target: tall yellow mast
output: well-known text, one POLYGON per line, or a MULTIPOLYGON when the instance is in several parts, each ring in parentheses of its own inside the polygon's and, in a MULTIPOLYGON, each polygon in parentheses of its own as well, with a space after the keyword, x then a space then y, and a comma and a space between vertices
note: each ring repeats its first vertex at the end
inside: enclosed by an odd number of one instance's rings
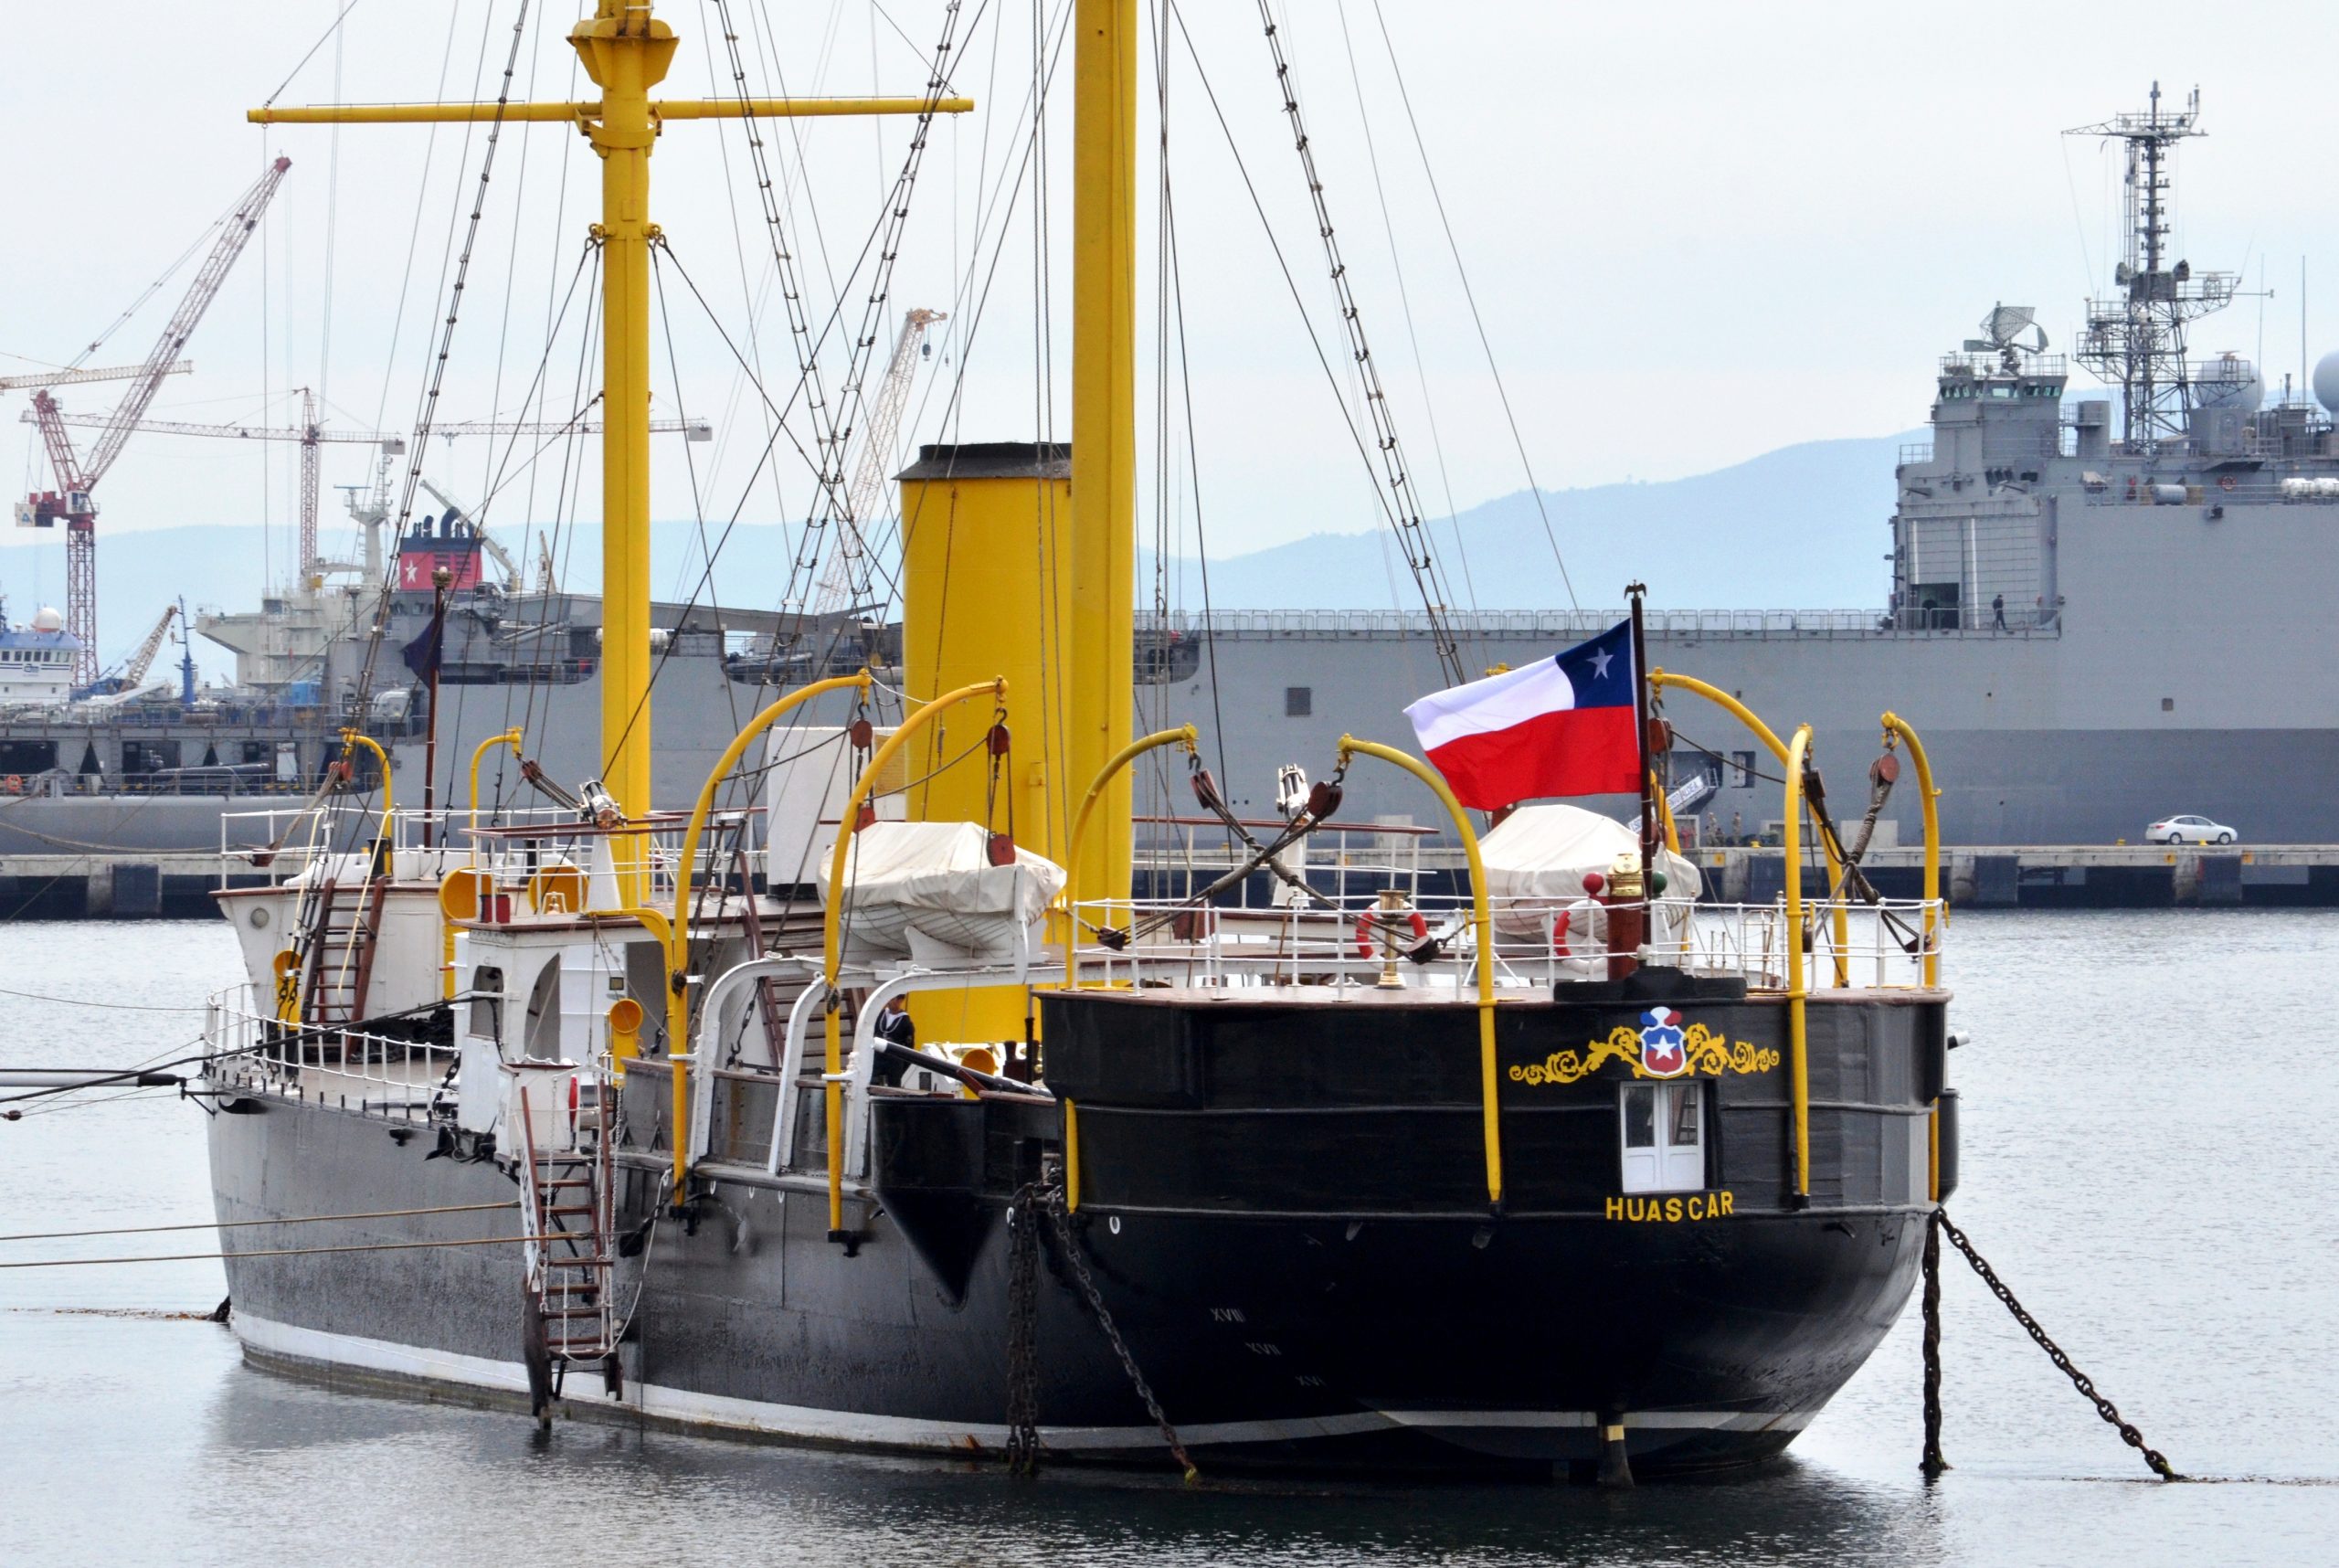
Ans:
MULTIPOLYGON (((658 101, 648 96, 670 68, 678 41, 646 0, 599 0, 594 16, 577 24, 569 37, 601 99, 578 103, 460 103, 252 110, 247 119, 257 123, 416 123, 439 122, 562 122, 578 126, 603 159, 603 211, 592 235, 603 248, 604 392, 605 397, 601 697, 603 783, 622 809, 638 816, 651 809, 650 605, 650 247, 660 232, 650 217, 650 155, 665 121, 967 111, 974 106, 967 98, 755 99, 658 101)), ((619 875, 628 904, 637 902, 636 878, 619 875)))
MULTIPOLYGON (((1134 245, 1137 131, 1137 0, 1079 0, 1075 10, 1071 511, 1071 624, 1064 671, 1067 716, 1065 810, 1133 736, 1134 535, 1135 531, 1134 245)), ((1121 769, 1096 802, 1095 827, 1082 847, 1076 884, 1095 896, 1121 899, 1131 891, 1131 775, 1121 769)))
POLYGON ((595 231, 602 249, 605 430, 603 440, 603 569, 601 673, 602 784, 631 813, 651 809, 650 524, 650 243, 656 231, 649 217, 650 156, 658 132, 647 92, 665 77, 677 45, 670 26, 651 17, 647 4, 633 9, 605 0, 594 19, 580 22, 569 37, 589 78, 602 90, 601 114, 585 132, 603 163, 603 214, 595 231))

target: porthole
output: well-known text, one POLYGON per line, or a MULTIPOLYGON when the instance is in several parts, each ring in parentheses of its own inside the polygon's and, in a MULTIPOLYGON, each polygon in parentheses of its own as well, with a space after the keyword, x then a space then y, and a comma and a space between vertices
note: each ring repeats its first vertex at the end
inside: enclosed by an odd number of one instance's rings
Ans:
POLYGON ((1115 1215, 1108 1218, 1108 1227, 1111 1234, 1117 1235, 1120 1234, 1121 1228, 1121 1222, 1119 1216, 1115 1215))
POLYGON ((255 928, 264 928, 270 924, 271 916, 270 909, 263 905, 255 905, 251 910, 249 918, 249 924, 255 928))

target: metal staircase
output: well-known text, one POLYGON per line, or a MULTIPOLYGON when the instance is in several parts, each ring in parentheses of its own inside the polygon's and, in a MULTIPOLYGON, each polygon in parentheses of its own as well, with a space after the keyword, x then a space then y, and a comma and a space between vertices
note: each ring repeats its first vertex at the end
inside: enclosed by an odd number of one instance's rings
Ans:
POLYGON ((577 1111, 577 1146, 569 1151, 538 1151, 525 1087, 519 1091, 523 1150, 522 1191, 527 1312, 527 1354, 534 1414, 545 1425, 569 1366, 597 1365, 612 1394, 621 1391, 617 1350, 621 1329, 614 1306, 614 1192, 609 1139, 602 1135, 601 1118, 615 1098, 604 1083, 578 1086, 592 1090, 589 1102, 580 1092, 577 1111))

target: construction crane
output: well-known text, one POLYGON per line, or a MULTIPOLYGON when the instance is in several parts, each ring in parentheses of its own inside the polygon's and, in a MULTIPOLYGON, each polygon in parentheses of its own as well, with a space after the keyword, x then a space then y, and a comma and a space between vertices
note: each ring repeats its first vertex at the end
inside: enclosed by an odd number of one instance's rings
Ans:
POLYGON ((835 547, 816 593, 814 614, 830 614, 868 596, 869 592, 866 525, 884 512, 902 415, 905 408, 920 344, 927 325, 947 319, 945 313, 916 307, 907 312, 887 369, 868 408, 864 440, 848 493, 848 515, 841 519, 835 547))
POLYGON ((104 676, 73 692, 74 698, 118 694, 135 691, 141 686, 174 621, 182 612, 182 606, 175 603, 166 607, 161 617, 118 673, 104 676))
MULTIPOLYGON (((325 572, 360 570, 356 564, 323 560, 319 552, 321 444, 333 443, 379 445, 386 458, 405 453, 407 437, 391 431, 325 429, 318 421, 314 393, 302 387, 301 421, 296 425, 210 424, 163 419, 141 419, 134 428, 144 432, 250 440, 299 442, 302 449, 300 494, 299 583, 315 588, 325 572)), ((432 433, 450 440, 461 436, 556 436, 600 433, 602 423, 592 420, 555 421, 452 421, 433 426, 432 433)), ((379 577, 380 552, 374 532, 386 517, 386 493, 377 506, 362 510, 353 495, 352 514, 369 530, 367 560, 363 569, 370 579, 379 577)), ((704 419, 651 419, 652 433, 681 433, 693 441, 712 440, 712 426, 704 419)), ((104 428, 109 417, 58 414, 53 422, 64 426, 104 428)), ((40 422, 27 413, 25 422, 40 422)))
MULTIPOLYGON (((128 379, 152 373, 150 366, 91 368, 66 368, 11 376, 0 377, 0 391, 37 389, 67 385, 128 379)), ((194 368, 193 361, 181 359, 164 366, 161 375, 190 374, 194 368)))
POLYGON ((34 393, 33 414, 40 427, 58 490, 33 494, 19 510, 19 522, 37 527, 52 526, 61 517, 67 525, 67 628, 79 641, 74 676, 82 684, 93 683, 98 674, 94 490, 142 419, 164 377, 183 363, 180 354, 251 235, 290 167, 290 159, 280 155, 219 224, 219 236, 173 316, 85 458, 75 453, 60 407, 46 386, 34 393))

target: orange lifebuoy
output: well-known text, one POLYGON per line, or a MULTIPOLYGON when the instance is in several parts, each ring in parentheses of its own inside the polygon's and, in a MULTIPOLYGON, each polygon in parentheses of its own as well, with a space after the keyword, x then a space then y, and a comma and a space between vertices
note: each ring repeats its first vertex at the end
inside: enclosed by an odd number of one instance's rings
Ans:
MULTIPOLYGON (((1380 912, 1369 909, 1360 915, 1355 930, 1357 957, 1369 959, 1373 954, 1375 927, 1381 923, 1382 917, 1380 912)), ((1406 915, 1413 940, 1417 944, 1428 937, 1428 927, 1424 917, 1416 910, 1407 910, 1406 915)))
POLYGON ((2228 493, 2234 491, 2237 487, 2237 482, 2234 476, 2230 474, 2220 476, 2218 482, 2220 489, 2228 493))
POLYGON ((0 781, 0 789, 12 795, 23 794, 25 788, 22 776, 11 775, 0 781))
POLYGON ((1563 909, 1557 916, 1554 921, 1551 933, 1551 946, 1555 955, 1563 958, 1571 956, 1571 949, 1567 939, 1572 921, 1572 911, 1563 909))

